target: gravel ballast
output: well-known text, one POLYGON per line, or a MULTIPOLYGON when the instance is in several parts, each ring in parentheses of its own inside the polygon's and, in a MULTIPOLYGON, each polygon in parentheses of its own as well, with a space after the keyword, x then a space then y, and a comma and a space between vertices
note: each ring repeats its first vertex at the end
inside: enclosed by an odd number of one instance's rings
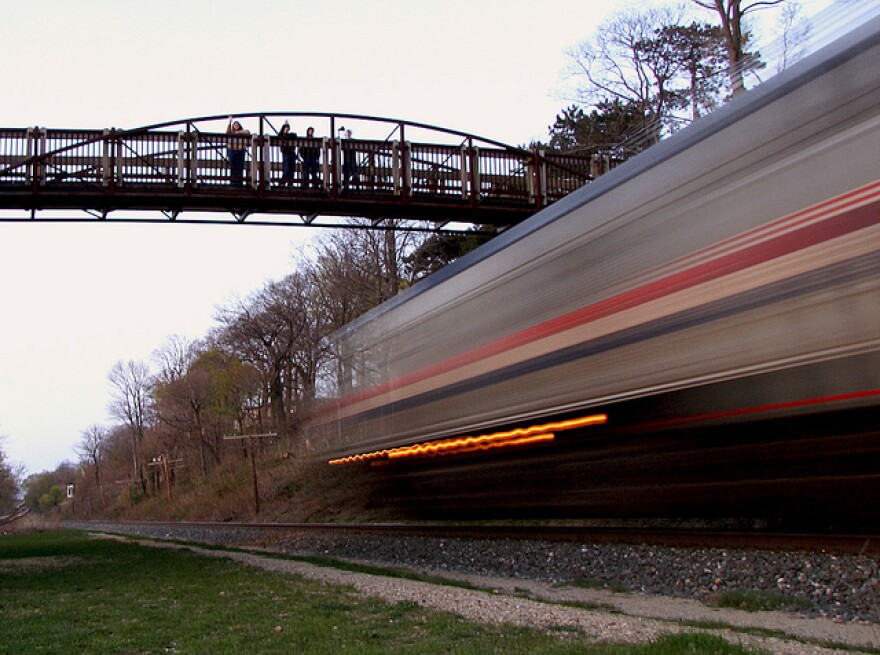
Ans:
POLYGON ((449 573, 545 583, 549 585, 578 585, 696 600, 711 606, 728 591, 772 592, 793 600, 787 610, 809 617, 826 617, 840 623, 879 623, 880 567, 874 558, 826 554, 660 547, 645 545, 607 545, 508 540, 443 539, 428 537, 400 537, 307 531, 160 525, 89 523, 68 525, 95 530, 231 546, 266 548, 286 554, 348 559, 395 567, 406 567, 439 574, 449 573))

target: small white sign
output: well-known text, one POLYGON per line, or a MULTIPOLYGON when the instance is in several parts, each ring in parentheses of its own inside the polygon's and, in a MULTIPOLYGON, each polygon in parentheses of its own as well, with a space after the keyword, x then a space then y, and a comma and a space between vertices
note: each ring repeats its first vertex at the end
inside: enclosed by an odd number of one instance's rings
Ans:
POLYGON ((72 484, 68 484, 67 487, 67 498, 71 500, 74 496, 74 485, 72 484))

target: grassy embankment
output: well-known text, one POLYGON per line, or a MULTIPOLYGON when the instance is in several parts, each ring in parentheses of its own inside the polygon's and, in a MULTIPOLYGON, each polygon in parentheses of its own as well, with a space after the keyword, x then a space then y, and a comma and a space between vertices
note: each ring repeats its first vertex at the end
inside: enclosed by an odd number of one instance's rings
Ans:
POLYGON ((160 520, 253 520, 288 522, 334 522, 391 521, 403 519, 384 498, 378 484, 379 478, 361 469, 328 466, 324 461, 309 462, 292 458, 280 458, 267 453, 258 459, 258 476, 261 510, 257 517, 254 512, 253 480, 249 460, 231 458, 204 478, 190 470, 180 475, 172 490, 172 500, 168 500, 164 485, 144 496, 136 486, 131 497, 127 488, 117 486, 105 488, 105 503, 100 502, 94 489, 82 491, 75 507, 68 503, 61 508, 61 518, 160 520))
POLYGON ((109 655, 115 653, 277 654, 302 653, 419 653, 584 653, 592 655, 658 655, 699 654, 735 655, 749 652, 717 638, 703 635, 685 635, 642 646, 589 645, 576 632, 562 631, 551 633, 506 626, 499 627, 473 624, 453 615, 425 610, 412 603, 389 604, 358 596, 350 588, 323 585, 295 576, 264 572, 229 561, 200 556, 189 551, 146 548, 132 543, 93 539, 72 530, 0 536, 0 654, 109 655))

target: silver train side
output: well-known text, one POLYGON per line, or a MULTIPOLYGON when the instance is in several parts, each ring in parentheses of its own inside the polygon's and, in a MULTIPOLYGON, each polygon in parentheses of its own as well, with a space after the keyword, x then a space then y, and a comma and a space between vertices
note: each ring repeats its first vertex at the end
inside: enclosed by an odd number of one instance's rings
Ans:
POLYGON ((678 425, 728 425, 794 415, 805 416, 856 408, 870 412, 880 404, 880 21, 875 20, 516 227, 336 333, 332 342, 340 357, 331 366, 324 400, 307 421, 307 438, 312 450, 332 458, 598 411, 608 412, 609 426, 626 419, 627 403, 651 398, 650 411, 639 416, 639 431, 678 425))

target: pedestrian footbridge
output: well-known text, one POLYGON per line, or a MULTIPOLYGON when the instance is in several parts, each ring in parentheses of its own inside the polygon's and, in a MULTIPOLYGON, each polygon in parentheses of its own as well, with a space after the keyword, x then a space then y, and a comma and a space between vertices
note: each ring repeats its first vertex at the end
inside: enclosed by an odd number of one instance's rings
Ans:
POLYGON ((290 112, 268 112, 192 118, 131 129, 58 129, 41 127, 0 129, 0 221, 81 221, 86 220, 215 222, 294 225, 338 225, 344 217, 367 218, 376 228, 398 226, 401 218, 415 222, 417 229, 438 230, 451 224, 509 226, 562 198, 618 163, 609 153, 559 154, 513 147, 489 139, 430 125, 362 115, 290 112), (245 131, 230 135, 226 126, 237 120, 245 131))

